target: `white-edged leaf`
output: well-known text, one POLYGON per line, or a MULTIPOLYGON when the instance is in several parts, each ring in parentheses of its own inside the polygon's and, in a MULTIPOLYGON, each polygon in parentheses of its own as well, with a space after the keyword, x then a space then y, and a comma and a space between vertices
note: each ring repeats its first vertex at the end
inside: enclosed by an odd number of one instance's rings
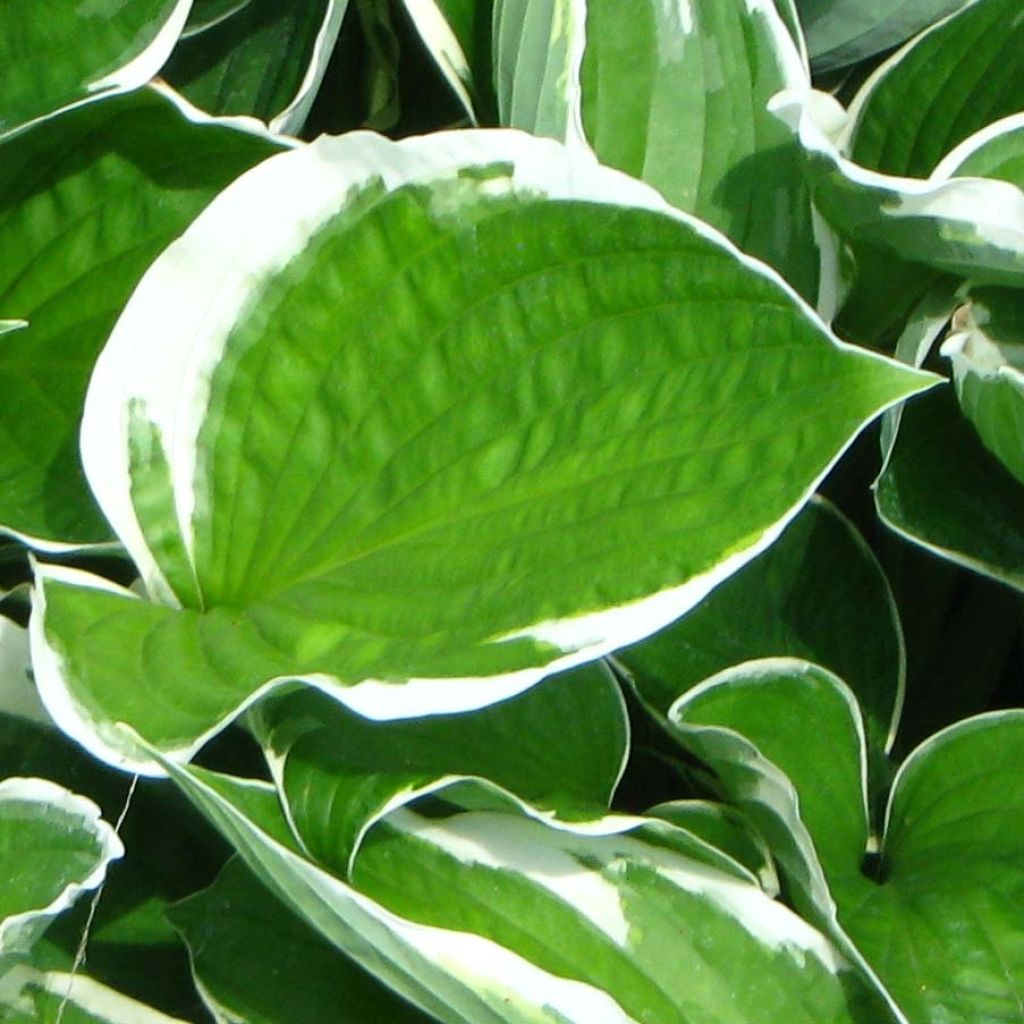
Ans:
POLYGON ((129 4, 104 0, 88 5, 44 2, 40 0, 7 0, 0 8, 0 66, 4 68, 0 83, 0 139, 68 108, 138 88, 150 80, 165 62, 183 28, 191 7, 191 0, 134 0, 129 4))
POLYGON ((26 952, 53 918, 72 905, 81 894, 95 889, 103 880, 110 862, 123 856, 123 847, 113 829, 100 816, 100 809, 91 801, 44 779, 12 777, 0 780, 0 876, 5 880, 0 890, 0 955, 26 952))
POLYGON ((34 639, 41 691, 63 728, 102 756, 121 759, 108 723, 126 720, 164 750, 185 757, 267 689, 299 678, 368 717, 389 719, 476 709, 648 634, 683 613, 776 538, 863 425, 887 405, 932 386, 935 379, 837 342, 808 307, 765 266, 738 253, 722 236, 664 203, 653 190, 556 143, 513 132, 465 131, 392 143, 364 132, 317 142, 244 175, 155 263, 120 319, 92 377, 82 434, 84 463, 98 500, 161 605, 135 599, 85 577, 40 567, 34 639))

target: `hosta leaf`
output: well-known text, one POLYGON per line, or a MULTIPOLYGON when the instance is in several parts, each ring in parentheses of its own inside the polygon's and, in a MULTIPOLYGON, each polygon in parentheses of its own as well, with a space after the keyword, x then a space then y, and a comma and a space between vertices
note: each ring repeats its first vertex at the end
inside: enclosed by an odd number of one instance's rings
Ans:
MULTIPOLYGON (((859 784, 865 770, 858 709, 841 683, 796 668, 790 674, 776 673, 751 686, 749 679, 723 677, 696 700, 685 699, 675 713, 685 739, 722 752, 724 736, 740 737, 759 759, 762 781, 774 778, 787 786, 836 903, 839 923, 877 973, 911 1024, 957 1019, 971 1023, 1019 1019, 1024 980, 1024 952, 1015 908, 1021 901, 1024 855, 1021 788, 1024 745, 1024 712, 1001 712, 966 720, 933 737, 915 751, 900 770, 893 786, 878 855, 869 873, 859 868, 868 846, 863 784, 859 784), (811 755, 824 733, 831 739, 832 757, 811 755), (802 731, 801 741, 786 740, 785 728, 802 731), (803 724, 794 724, 794 706, 803 707, 803 724)), ((715 762, 727 768, 722 785, 745 806, 768 801, 750 776, 750 759, 715 762)), ((765 835, 774 847, 777 839, 770 829, 765 835)))
POLYGON ((299 676, 370 718, 397 718, 474 709, 522 691, 545 676, 641 638, 681 614, 773 540, 862 425, 886 405, 932 385, 933 378, 838 344, 791 291, 708 229, 665 206, 652 190, 552 142, 509 132, 455 132, 395 144, 362 132, 296 150, 240 179, 155 265, 128 305, 94 374, 83 431, 83 456, 100 502, 162 606, 73 574, 40 566, 35 655, 43 698, 66 730, 106 758, 125 756, 105 722, 127 721, 167 752, 185 756, 267 688, 299 676))
POLYGON ((185 38, 212 27, 238 11, 253 0, 193 0, 187 23, 181 37, 185 38))
POLYGON ((952 331, 943 344, 941 352, 951 360, 957 393, 962 408, 977 430, 982 441, 1020 483, 1024 486, 1024 292, 998 289, 973 292, 969 303, 960 309, 954 318, 952 331))
POLYGON ((853 118, 848 153, 854 163, 887 174, 926 179, 950 150, 986 126, 1021 109, 1024 86, 1024 65, 1014 57, 1024 45, 1024 21, 1017 0, 979 0, 973 3, 944 3, 947 10, 963 7, 957 14, 918 38, 885 63, 859 93, 850 111, 853 118))
POLYGON ((251 0, 197 32, 191 33, 177 45, 163 75, 194 104, 211 114, 228 115, 248 114, 262 119, 274 132, 297 133, 304 123, 322 79, 348 5, 348 0, 294 0, 288 4, 269 0, 251 0))
POLYGON ((282 146, 232 126, 206 123, 163 91, 145 90, 83 108, 37 126, 6 148, 0 170, 0 311, 30 321, 28 327, 0 337, 0 370, 6 386, 0 418, 0 528, 46 547, 111 540, 111 533, 84 482, 77 449, 77 435, 87 381, 100 348, 145 268, 227 182, 282 146))
POLYGON ((603 161, 655 186, 670 202, 719 228, 743 249, 777 267, 798 292, 833 309, 835 285, 828 272, 822 277, 820 244, 831 247, 826 231, 816 238, 809 197, 801 171, 799 151, 788 132, 767 110, 768 100, 781 90, 808 88, 809 76, 796 44, 771 0, 702 0, 681 6, 647 0, 627 5, 607 0, 553 5, 526 0, 506 0, 497 6, 496 60, 500 114, 504 124, 569 141, 585 141, 603 161))
POLYGON ((166 60, 185 23, 191 4, 190 0, 136 0, 128 5, 117 0, 102 0, 83 6, 31 0, 7 0, 0 9, 0 65, 5 69, 0 84, 0 138, 68 107, 138 88, 151 79, 166 60))
POLYGON ((112 828, 100 818, 100 811, 92 802, 44 779, 12 777, 0 780, 0 876, 5 880, 0 890, 0 956, 27 951, 52 918, 71 906, 82 893, 96 888, 104 879, 109 863, 123 855, 123 848, 112 828))
POLYGON ((854 245, 880 250, 884 255, 987 284, 1019 286, 1024 280, 1024 191, 1006 181, 950 177, 951 169, 941 165, 929 179, 891 176, 861 166, 843 156, 832 137, 847 115, 826 93, 782 93, 772 103, 773 110, 794 129, 806 150, 806 167, 816 207, 843 238, 854 245))
POLYGON ((368 1020, 395 1024, 424 1024, 431 1019, 387 990, 332 945, 308 923, 272 896, 237 858, 229 863, 211 887, 176 905, 168 914, 189 947, 197 987, 217 1021, 245 1020, 248 1024, 309 1024, 314 1021, 330 1021, 334 1024, 365 1024, 368 1020))
POLYGON ((173 1018, 114 990, 81 973, 39 970, 28 964, 19 964, 0 980, 0 1014, 7 1024, 188 1024, 177 1018, 173 1018))
POLYGON ((644 700, 663 713, 680 695, 702 681, 735 664, 764 657, 790 655, 825 665, 850 682, 864 708, 877 745, 886 746, 894 732, 903 695, 905 670, 902 632, 891 591, 878 563, 854 527, 834 507, 819 500, 807 505, 774 545, 716 589, 684 617, 648 639, 616 653, 615 662, 626 669, 644 700), (831 566, 828 574, 820 571, 823 564, 831 566))
POLYGON ((1024 590, 1024 488, 982 444, 973 428, 961 413, 951 389, 942 389, 910 405, 903 411, 894 447, 875 486, 877 508, 882 521, 909 540, 941 556, 1024 590))
POLYGON ((855 63, 896 46, 940 19, 964 6, 969 0, 796 0, 815 71, 822 71, 855 63))
POLYGON ((598 817, 606 810, 625 763, 628 745, 627 720, 620 691, 605 667, 598 662, 552 678, 524 694, 469 715, 438 716, 401 722, 373 722, 356 715, 324 696, 310 691, 268 702, 259 709, 259 734, 289 808, 289 816, 310 854, 344 875, 364 832, 383 814, 420 796, 472 778, 500 786, 555 817, 598 817))
POLYGON ((872 995, 821 935, 727 867, 708 864, 709 849, 669 825, 623 820, 630 834, 581 837, 517 815, 472 812, 438 820, 400 810, 372 832, 357 861, 354 889, 279 845, 204 784, 204 772, 167 764, 174 777, 235 843, 255 873, 325 936, 422 1007, 447 1022, 616 1022, 704 1020, 714 1011, 723 1022, 759 1022, 767 1011, 774 1019, 828 1021, 884 1020, 872 995))
POLYGON ((494 0, 403 0, 404 5, 424 44, 469 115, 479 124, 495 123, 497 117, 492 68, 492 36, 494 17, 494 0))
POLYGON ((48 725, 51 721, 39 699, 32 676, 28 634, 26 630, 11 620, 0 615, 0 714, 30 719, 48 725))

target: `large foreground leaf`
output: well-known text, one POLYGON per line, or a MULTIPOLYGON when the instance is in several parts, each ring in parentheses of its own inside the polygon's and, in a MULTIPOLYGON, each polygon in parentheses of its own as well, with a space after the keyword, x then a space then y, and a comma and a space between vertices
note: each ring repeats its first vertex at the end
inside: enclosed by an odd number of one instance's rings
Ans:
POLYGON ((0 877, 4 879, 0 892, 0 974, 5 954, 26 952, 54 916, 71 906, 82 893, 96 888, 105 876, 109 863, 123 855, 123 848, 112 828, 100 818, 100 810, 90 801, 44 779, 13 777, 0 780, 0 877))
POLYGON ((796 891, 808 892, 816 876, 820 904, 833 900, 839 925, 874 969, 911 1024, 953 1020, 976 1024, 997 1020, 1020 1020, 1024 985, 1024 958, 1016 909, 1024 893, 1024 835, 1021 792, 1024 739, 1024 712, 1003 712, 966 720, 928 740, 903 765, 892 788, 882 833, 874 840, 864 792, 867 768, 859 710, 843 684, 811 666, 779 664, 728 674, 684 698, 672 712, 684 742, 700 755, 711 758, 726 790, 760 824, 796 891), (875 848, 868 870, 861 866, 875 848))
POLYGON ((244 813, 234 799, 239 784, 167 763, 176 780, 230 838, 256 875, 326 938, 419 1005, 446 1022, 663 1022, 670 1024, 706 1019, 711 1012, 729 1024, 753 1024, 767 1013, 774 1019, 838 1022, 887 1019, 871 992, 822 936, 765 895, 744 873, 703 843, 663 823, 623 819, 624 834, 582 837, 515 814, 472 812, 431 819, 403 809, 374 830, 355 863, 355 889, 317 867, 270 836, 285 826, 268 803, 257 814, 265 827, 244 813))
POLYGON ((0 528, 45 546, 111 540, 111 533, 88 490, 79 461, 77 437, 87 382, 97 355, 117 317, 148 264, 231 179, 283 146, 237 126, 209 123, 164 92, 147 90, 83 108, 39 125, 5 148, 0 170, 0 312, 30 321, 26 328, 0 336, 0 370, 5 384, 0 416, 0 528))
POLYGON ((7 0, 0 8, 0 128, 0 138, 64 108, 140 87, 153 77, 167 58, 187 19, 192 0, 135 0, 131 3, 107 0, 85 5, 39 0, 7 0))
POLYGON ((124 312, 93 377, 83 431, 83 458, 100 502, 160 605, 75 573, 40 566, 34 638, 40 689, 62 727, 105 757, 125 756, 107 722, 127 721, 164 750, 184 757, 266 689, 298 676, 371 718, 397 718, 478 708, 656 630, 686 610, 775 538, 862 425, 886 405, 931 385, 933 378, 838 344, 792 292, 709 230, 668 207, 648 188, 552 142, 508 132, 459 132, 394 143, 363 133, 323 141, 268 162, 230 187, 152 269, 124 312))

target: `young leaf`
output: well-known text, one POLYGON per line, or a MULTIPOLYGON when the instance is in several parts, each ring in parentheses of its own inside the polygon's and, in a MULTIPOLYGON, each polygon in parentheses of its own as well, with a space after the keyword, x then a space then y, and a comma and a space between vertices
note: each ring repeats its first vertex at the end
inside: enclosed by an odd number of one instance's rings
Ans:
POLYGON ((935 379, 839 344, 791 290, 712 231, 665 205, 650 189, 554 143, 510 132, 456 132, 393 143, 364 133, 320 141, 246 174, 158 260, 126 309, 94 373, 83 429, 83 456, 99 501, 163 606, 148 603, 73 573, 40 566, 34 639, 41 691, 63 728, 104 757, 123 758, 107 722, 127 721, 164 750, 185 757, 242 708, 285 679, 303 678, 369 718, 400 718, 478 708, 644 636, 675 618, 775 539, 862 425, 889 404, 930 386, 935 379))
POLYGON ((0 961, 7 954, 26 952, 54 917, 71 906, 82 893, 92 891, 102 882, 109 864, 123 855, 123 846, 111 827, 100 818, 100 810, 92 802, 44 779, 12 777, 0 780, 0 876, 5 880, 0 890, 0 961))
POLYGON ((270 0, 251 0, 201 28, 193 31, 177 45, 164 71, 165 78, 189 100, 212 115, 252 115, 266 122, 274 133, 295 134, 301 130, 325 73, 349 0, 294 0, 288 4, 270 0))
POLYGON ((95 359, 120 311, 151 260, 178 234, 225 184, 263 158, 282 149, 282 144, 237 125, 210 123, 167 92, 149 89, 90 105, 39 125, 5 148, 0 170, 0 311, 30 321, 24 329, 0 336, 0 370, 5 382, 5 399, 0 410, 0 529, 47 548, 112 540, 112 535, 85 484, 77 449, 77 436, 86 387, 95 359))
POLYGON ((135 0, 129 4, 104 0, 87 6, 39 2, 35 0, 7 0, 0 8, 0 65, 4 70, 0 83, 0 139, 68 108, 141 87, 153 77, 164 63, 182 30, 191 6, 191 0, 135 0))

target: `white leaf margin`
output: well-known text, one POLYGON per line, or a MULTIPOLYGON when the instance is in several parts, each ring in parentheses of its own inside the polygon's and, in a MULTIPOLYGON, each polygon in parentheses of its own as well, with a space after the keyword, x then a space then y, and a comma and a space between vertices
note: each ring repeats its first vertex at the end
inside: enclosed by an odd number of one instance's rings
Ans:
POLYGON ((118 992, 85 975, 59 971, 41 971, 28 964, 17 964, 0 976, 0 1015, 5 1007, 23 1014, 34 1014, 36 1007, 34 998, 27 990, 35 989, 75 1007, 106 1024, 189 1024, 179 1018, 171 1017, 118 992))
POLYGON ((287 106, 269 121, 269 130, 275 134, 291 135, 300 131, 315 100, 317 92, 325 74, 349 4, 349 0, 328 0, 324 15, 304 77, 295 95, 287 106))
MULTIPOLYGON (((864 168, 843 155, 843 146, 849 130, 848 114, 831 95, 813 90, 782 90, 769 102, 769 109, 794 131, 808 155, 831 164, 831 170, 873 200, 879 220, 916 219, 923 224, 934 221, 975 232, 978 241, 971 246, 1002 274, 1005 262, 1024 264, 1024 192, 1009 182, 987 178, 950 176, 955 168, 946 157, 928 179, 892 176, 864 168)), ((963 154, 976 143, 973 136, 954 151, 963 154)), ((957 272, 959 267, 935 261, 935 265, 957 272)))
POLYGON ((0 781, 0 803, 30 803, 57 810, 68 817, 76 827, 91 834, 99 846, 95 865, 87 875, 77 881, 68 883, 48 905, 9 916, 0 922, 0 953, 23 952, 48 921, 70 907, 83 893, 97 889, 104 880, 109 864, 124 855, 124 847, 112 826, 102 819, 99 807, 92 801, 45 779, 13 776, 0 781))
POLYGON ((79 99, 64 105, 55 110, 15 125, 5 131, 0 132, 0 140, 6 140, 36 125, 49 120, 68 111, 109 96, 132 91, 150 82, 166 62, 183 31, 192 7, 193 0, 178 0, 168 17, 149 43, 138 53, 106 75, 85 84, 85 95, 79 99))
POLYGON ((782 865, 795 874, 806 873, 806 885, 801 886, 811 919, 864 974, 884 1000, 898 1024, 911 1024, 882 981, 840 924, 837 908, 812 838, 802 819, 798 792, 786 774, 761 753, 757 745, 732 728, 686 722, 687 707, 710 690, 779 675, 803 676, 811 673, 836 690, 847 706, 858 737, 861 774, 860 792, 865 820, 869 822, 867 737, 862 715, 856 697, 846 683, 828 669, 802 659, 789 657, 753 659, 717 673, 680 696, 667 713, 667 720, 685 745, 699 749, 706 743, 730 748, 720 756, 744 765, 759 778, 755 799, 781 823, 792 840, 798 863, 782 865))
MULTIPOLYGON (((546 1010, 566 1024, 637 1024, 607 992, 590 984, 553 976, 495 941, 470 933, 417 924, 398 916, 273 839, 187 767, 166 763, 168 772, 236 848, 257 876, 323 935, 402 994, 449 1024, 524 1024, 546 1010), (398 960, 391 951, 396 945, 409 951, 398 960), (442 984, 423 984, 439 970, 442 984), (412 965, 396 978, 395 964, 412 965), (354 926, 357 942, 348 933, 354 926)), ((452 829, 403 809, 390 816, 388 824, 432 842, 444 852, 467 865, 480 864, 519 872, 554 894, 576 908, 615 943, 626 944, 629 938, 614 885, 607 879, 577 880, 566 886, 565 869, 581 874, 581 864, 562 851, 587 842, 587 833, 577 829, 550 829, 546 837, 551 850, 523 840, 521 833, 546 824, 533 817, 477 811, 460 817, 461 824, 452 829)), ((590 840, 627 850, 635 849, 667 879, 685 891, 706 896, 738 921, 756 941, 799 960, 810 955, 834 975, 850 968, 850 960, 821 933, 764 893, 746 871, 719 870, 691 859, 671 846, 648 844, 629 834, 642 827, 658 833, 679 833, 700 846, 708 845, 681 829, 654 819, 611 815, 615 827, 604 828, 590 840)), ((273 785, 253 781, 249 784, 275 793, 273 785)))

